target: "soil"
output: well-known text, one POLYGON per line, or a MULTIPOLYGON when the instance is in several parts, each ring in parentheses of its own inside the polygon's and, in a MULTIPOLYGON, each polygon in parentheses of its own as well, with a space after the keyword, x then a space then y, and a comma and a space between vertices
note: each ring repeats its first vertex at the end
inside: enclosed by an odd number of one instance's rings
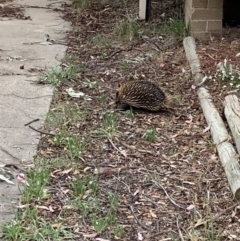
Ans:
MULTIPOLYGON (((99 183, 99 195, 102 205, 99 214, 105 214, 108 203, 108 192, 116 193, 119 198, 119 206, 117 212, 117 224, 124 226, 124 233, 120 240, 237 240, 240 235, 239 222, 240 214, 237 201, 233 197, 226 178, 201 109, 185 55, 182 42, 183 38, 174 36, 158 31, 165 20, 159 17, 162 13, 167 13, 166 19, 176 11, 175 1, 170 1, 155 3, 151 22, 136 20, 138 27, 146 31, 144 36, 136 35, 130 40, 125 40, 115 32, 115 26, 128 17, 135 18, 138 14, 138 1, 127 1, 124 7, 113 0, 92 4, 90 9, 78 11, 71 6, 66 6, 64 18, 72 23, 72 30, 68 35, 68 56, 79 66, 84 66, 76 79, 69 81, 57 90, 50 109, 55 112, 67 104, 86 110, 86 114, 80 122, 66 121, 67 130, 82 139, 86 144, 82 157, 82 168, 77 171, 78 176, 92 175, 98 167, 99 183), (128 112, 117 112, 117 126, 108 137, 96 135, 96 130, 104 129, 104 120, 113 112, 116 89, 121 82, 131 80, 149 80, 159 85, 168 96, 175 113, 152 113, 141 110, 134 110, 131 117, 128 112), (80 99, 69 97, 65 90, 70 87, 85 94, 90 98, 80 99), (147 138, 147 130, 156 130, 156 139, 151 142, 147 138), (85 84, 87 79, 98 83, 94 89, 85 84), (109 44, 101 39, 103 35, 112 41, 109 44)), ((46 219, 53 221, 61 213, 63 225, 72 226, 75 233, 86 236, 93 232, 89 219, 82 217, 81 213, 69 211, 63 208, 64 202, 60 194, 60 187, 70 188, 69 179, 77 173, 73 171, 65 172, 55 170, 52 181, 52 195, 48 202, 58 210, 46 219)), ((223 38, 197 42, 197 50, 203 70, 207 75, 215 75, 216 65, 225 58, 231 60, 233 64, 237 64, 236 49, 231 47, 231 42, 235 39, 232 32, 223 38)), ((43 135, 38 156, 50 158, 61 156, 65 147, 53 145, 49 136, 43 135)), ((225 95, 231 88, 222 89, 222 83, 207 81, 207 85, 220 111, 225 95)), ((117 240, 111 227, 96 237, 110 240, 117 240)), ((56 134, 59 130, 47 130, 56 134)), ((66 163, 66 170, 70 166, 66 163)))

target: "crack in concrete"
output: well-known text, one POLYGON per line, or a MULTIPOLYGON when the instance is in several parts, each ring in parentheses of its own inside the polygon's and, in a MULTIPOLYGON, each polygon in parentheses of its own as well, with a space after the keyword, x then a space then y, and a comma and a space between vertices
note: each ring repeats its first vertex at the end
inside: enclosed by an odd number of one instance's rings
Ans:
POLYGON ((19 96, 13 93, 12 95, 13 95, 19 98, 24 99, 37 99, 47 97, 52 97, 52 95, 47 95, 32 97, 27 97, 19 96))
POLYGON ((4 153, 13 158, 15 160, 20 161, 22 160, 13 155, 4 148, 1 146, 0 145, 0 150, 4 153))
POLYGON ((29 100, 34 99, 38 99, 46 97, 52 97, 52 95, 46 95, 33 97, 29 97, 19 96, 13 93, 11 94, 1 94, 0 92, 0 96, 14 96, 18 98, 25 99, 31 99, 29 100))

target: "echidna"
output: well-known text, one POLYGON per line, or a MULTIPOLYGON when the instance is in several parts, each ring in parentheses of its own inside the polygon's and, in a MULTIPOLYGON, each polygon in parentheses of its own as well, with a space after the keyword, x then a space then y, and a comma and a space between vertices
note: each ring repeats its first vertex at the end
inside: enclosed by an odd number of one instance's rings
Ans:
POLYGON ((161 89, 155 84, 151 82, 147 81, 132 81, 124 83, 118 88, 116 95, 116 107, 119 109, 125 109, 129 107, 130 106, 138 108, 140 108, 152 111, 158 111, 162 109, 164 105, 163 103, 166 98, 165 95, 161 89))

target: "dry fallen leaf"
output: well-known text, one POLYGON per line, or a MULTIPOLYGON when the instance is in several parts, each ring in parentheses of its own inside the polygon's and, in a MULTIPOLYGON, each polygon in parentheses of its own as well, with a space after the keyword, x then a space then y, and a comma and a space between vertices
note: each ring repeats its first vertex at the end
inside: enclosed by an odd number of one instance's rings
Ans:
POLYGON ((43 206, 37 206, 39 205, 35 206, 40 209, 46 210, 52 212, 54 212, 53 208, 50 206, 51 207, 43 206))
POLYGON ((111 241, 109 239, 97 238, 94 240, 101 241, 111 241))
POLYGON ((165 65, 164 63, 160 63, 159 65, 162 69, 165 65))
POLYGON ((192 115, 190 115, 188 116, 189 120, 184 121, 188 124, 191 124, 193 120, 193 119, 192 115))
POLYGON ((194 226, 194 228, 198 228, 197 227, 207 223, 207 222, 211 220, 208 220, 198 219, 194 226))
POLYGON ((154 218, 157 218, 157 216, 150 208, 150 212, 149 210, 151 216, 154 218))
POLYGON ((142 234, 138 232, 137 236, 139 237, 137 237, 139 241, 142 241, 143 239, 143 238, 142 234))
POLYGON ((27 186, 29 186, 29 184, 25 177, 26 176, 22 173, 21 173, 16 176, 18 177, 16 177, 19 182, 25 184, 27 186))
POLYGON ((71 190, 69 189, 64 189, 62 192, 65 194, 66 194, 71 190))
POLYGON ((135 196, 139 193, 139 189, 138 189, 134 192, 133 196, 135 196))
POLYGON ((57 228, 61 227, 61 224, 59 223, 55 223, 51 225, 53 228, 57 228))
POLYGON ((59 173, 64 174, 69 174, 72 170, 72 168, 65 170, 59 173))
POLYGON ((83 233, 83 236, 87 238, 94 238, 99 234, 97 233, 83 233))
POLYGON ((100 168, 96 168, 94 171, 94 174, 111 174, 118 173, 119 171, 119 169, 110 167, 99 167, 100 168))
POLYGON ((24 209, 28 206, 30 205, 26 204, 24 205, 17 205, 16 208, 21 209, 23 209, 24 207, 24 209))
POLYGON ((211 123, 210 125, 206 127, 203 131, 203 133, 204 133, 210 130, 211 126, 211 123))
POLYGON ((83 169, 84 174, 85 173, 87 172, 87 171, 92 169, 92 167, 88 167, 90 166, 86 167, 83 169))
POLYGON ((194 209, 196 207, 193 205, 191 205, 187 207, 188 212, 189 211, 194 209))
POLYGON ((76 98, 83 97, 86 95, 82 92, 76 92, 72 89, 74 88, 69 88, 67 89, 66 90, 66 91, 70 96, 76 98))

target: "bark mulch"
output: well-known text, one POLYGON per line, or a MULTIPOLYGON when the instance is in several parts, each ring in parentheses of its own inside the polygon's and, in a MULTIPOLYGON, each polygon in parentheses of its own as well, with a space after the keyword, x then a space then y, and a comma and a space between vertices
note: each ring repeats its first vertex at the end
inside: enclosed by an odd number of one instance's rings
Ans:
MULTIPOLYGON (((70 161, 66 160, 66 168, 54 172, 51 183, 52 195, 47 204, 54 203, 57 211, 49 216, 46 212, 47 219, 53 222, 56 217, 61 214, 63 225, 73 227, 72 230, 82 238, 94 232, 88 218, 83 218, 80 212, 64 209, 65 199, 61 191, 70 187, 69 181, 74 174, 82 177, 92 174, 98 169, 99 188, 98 195, 101 201, 100 214, 104 214, 108 206, 107 195, 109 191, 119 196, 119 205, 117 211, 117 224, 123 226, 124 234, 119 240, 239 240, 240 235, 238 202, 234 200, 202 112, 185 55, 181 38, 168 35, 160 30, 165 20, 159 17, 163 12, 170 13, 176 9, 175 1, 166 1, 160 8, 157 4, 153 10, 153 21, 148 23, 138 20, 134 20, 138 28, 143 30, 142 36, 134 35, 131 41, 124 40, 121 26, 116 33, 116 26, 128 18, 135 18, 138 14, 138 1, 128 2, 123 6, 114 1, 105 1, 105 4, 93 4, 90 9, 78 11, 71 6, 66 6, 64 18, 72 23, 72 29, 68 35, 68 56, 76 64, 82 68, 77 78, 65 84, 56 91, 51 108, 56 114, 65 105, 77 106, 86 113, 80 121, 66 120, 66 130, 85 142, 85 146, 81 159, 81 168, 74 171, 70 168, 70 161), (129 112, 117 112, 113 118, 115 92, 120 82, 134 80, 149 80, 158 84, 169 97, 171 107, 175 110, 174 114, 164 113, 151 113, 140 110, 133 110, 133 115, 129 112), (81 99, 72 98, 65 93, 68 87, 85 93, 89 98, 81 99), (150 130, 156 131, 156 139, 152 142, 147 140, 146 133, 150 130), (112 121, 112 129, 108 130, 109 136, 100 131, 110 125, 108 120, 112 121), (91 87, 87 80, 94 82, 95 86, 91 87)), ((231 48, 230 33, 224 39, 197 43, 197 50, 202 66, 207 75, 214 75, 217 63, 227 57, 237 64, 239 60, 233 56, 237 53, 231 48)), ((61 156, 65 147, 53 145, 50 138, 43 135, 38 156, 50 158, 61 156)), ((221 109, 224 93, 229 90, 216 82, 210 81, 206 83, 217 105, 221 109)), ((111 227, 95 237, 111 240, 117 240, 112 231, 111 227)), ((48 130, 58 134, 59 130, 48 130)))

